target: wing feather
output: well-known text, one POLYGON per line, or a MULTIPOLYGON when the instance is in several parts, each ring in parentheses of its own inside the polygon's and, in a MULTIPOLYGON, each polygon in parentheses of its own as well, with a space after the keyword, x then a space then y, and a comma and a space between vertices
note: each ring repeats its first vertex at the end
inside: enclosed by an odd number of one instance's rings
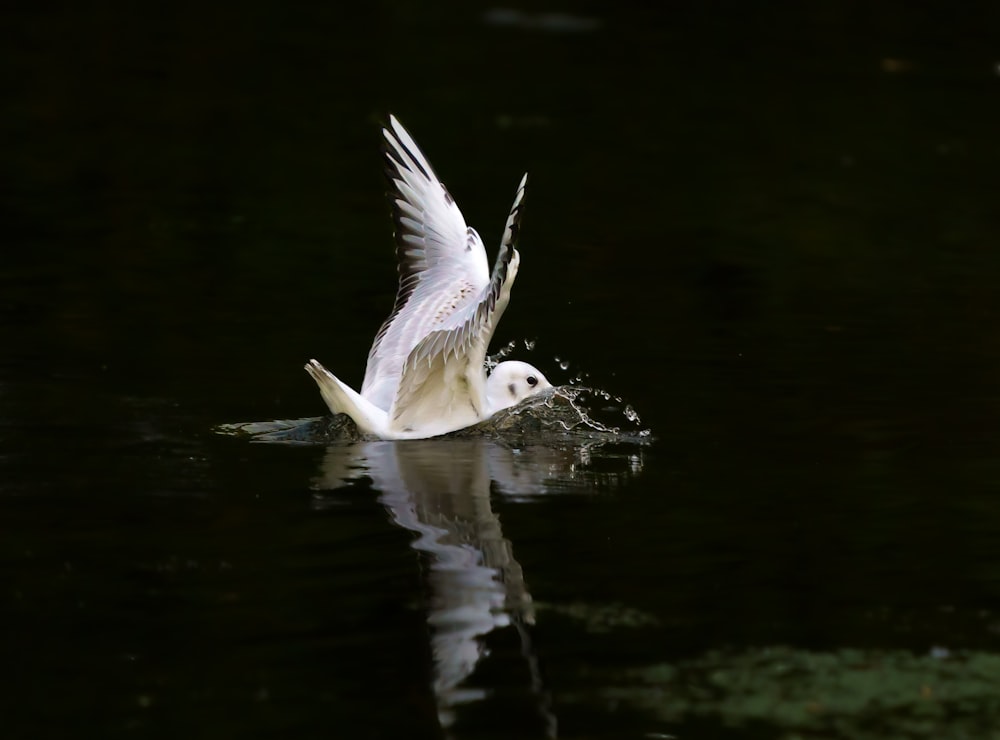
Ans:
POLYGON ((450 328, 456 324, 455 317, 476 304, 481 294, 491 284, 484 246, 478 234, 466 224, 460 210, 412 138, 395 117, 391 116, 389 126, 383 129, 385 163, 390 189, 398 264, 399 284, 393 310, 378 332, 369 353, 361 394, 380 408, 388 409, 392 402, 407 357, 419 341, 433 331, 450 328))

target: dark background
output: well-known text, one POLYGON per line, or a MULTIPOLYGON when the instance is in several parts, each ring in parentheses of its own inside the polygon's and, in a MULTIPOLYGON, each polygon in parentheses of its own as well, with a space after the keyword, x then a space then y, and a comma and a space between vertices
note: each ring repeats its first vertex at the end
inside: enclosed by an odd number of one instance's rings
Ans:
MULTIPOLYGON (((925 653, 934 645, 995 655, 1000 594, 1000 529, 998 431, 1000 231, 1000 11, 995 4, 827 3, 590 3, 503 11, 485 4, 91 4, 23 3, 1 10, 0 225, 0 607, 4 735, 376 737, 435 735, 422 697, 428 669, 411 537, 388 522, 372 491, 354 487, 337 509, 310 509, 308 487, 323 450, 234 444, 211 434, 215 423, 318 415, 326 410, 301 364, 314 355, 356 386, 371 339, 393 302, 395 277, 378 133, 391 111, 408 127, 491 250, 522 171, 531 173, 518 283, 494 344, 536 337, 537 349, 518 354, 561 383, 577 372, 631 403, 657 438, 637 479, 617 491, 496 505, 539 601, 625 604, 656 616, 659 628, 592 640, 554 617, 538 626, 557 697, 597 691, 620 680, 610 669, 779 644, 814 652, 848 648, 925 653)), ((565 737, 643 736, 606 704, 566 700, 565 737)), ((681 712, 666 729, 681 736, 784 736, 780 717, 752 726, 707 711, 708 731, 681 712)), ((996 717, 975 703, 962 716, 996 717)))

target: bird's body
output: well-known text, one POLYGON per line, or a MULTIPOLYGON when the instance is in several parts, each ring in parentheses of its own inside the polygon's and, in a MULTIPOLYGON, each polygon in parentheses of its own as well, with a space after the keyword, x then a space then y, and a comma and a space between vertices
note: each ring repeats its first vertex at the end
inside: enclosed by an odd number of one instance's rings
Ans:
POLYGON ((399 263, 399 286, 393 311, 376 336, 371 349, 360 394, 339 380, 314 359, 305 365, 331 411, 350 415, 362 432, 386 439, 412 439, 433 437, 474 425, 551 385, 539 371, 526 363, 511 361, 498 364, 488 378, 485 369, 485 357, 493 332, 509 301, 520 258, 514 247, 523 200, 526 175, 519 185, 491 274, 480 235, 466 224, 460 210, 410 136, 394 117, 383 131, 399 263))

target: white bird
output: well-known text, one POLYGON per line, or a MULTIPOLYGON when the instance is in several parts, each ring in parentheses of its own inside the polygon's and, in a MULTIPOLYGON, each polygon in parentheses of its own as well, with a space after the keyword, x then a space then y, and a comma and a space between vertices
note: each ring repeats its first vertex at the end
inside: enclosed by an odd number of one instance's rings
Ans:
POLYGON ((491 275, 483 243, 476 230, 467 226, 460 210, 414 141, 395 117, 390 116, 390 127, 383 129, 385 159, 390 182, 399 277, 399 285, 393 311, 379 330, 370 351, 360 394, 347 386, 314 359, 305 366, 332 412, 350 415, 361 432, 385 439, 419 439, 441 435, 471 426, 551 386, 542 373, 526 362, 501 361, 487 378, 485 356, 497 324, 507 306, 521 257, 513 246, 517 237, 527 175, 520 181, 491 275))

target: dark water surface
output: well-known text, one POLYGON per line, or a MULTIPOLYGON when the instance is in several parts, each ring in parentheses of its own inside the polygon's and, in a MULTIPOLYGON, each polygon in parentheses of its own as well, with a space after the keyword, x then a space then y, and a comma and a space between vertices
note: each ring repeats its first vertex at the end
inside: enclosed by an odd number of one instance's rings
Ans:
POLYGON ((0 624, 3 737, 590 738, 1000 738, 1000 251, 1000 49, 989 35, 1000 15, 983 4, 933 12, 832 2, 797 11, 588 4, 544 16, 475 5, 373 5, 371 11, 255 5, 41 5, 3 10, 4 107, 0 122, 0 624), (657 438, 651 446, 516 445, 499 438, 321 445, 260 445, 212 433, 218 423, 317 416, 325 407, 301 364, 314 356, 356 386, 372 336, 391 306, 396 282, 377 131, 389 110, 407 125, 491 249, 522 171, 531 171, 520 275, 493 349, 511 340, 557 384, 579 373, 632 404, 657 438))

